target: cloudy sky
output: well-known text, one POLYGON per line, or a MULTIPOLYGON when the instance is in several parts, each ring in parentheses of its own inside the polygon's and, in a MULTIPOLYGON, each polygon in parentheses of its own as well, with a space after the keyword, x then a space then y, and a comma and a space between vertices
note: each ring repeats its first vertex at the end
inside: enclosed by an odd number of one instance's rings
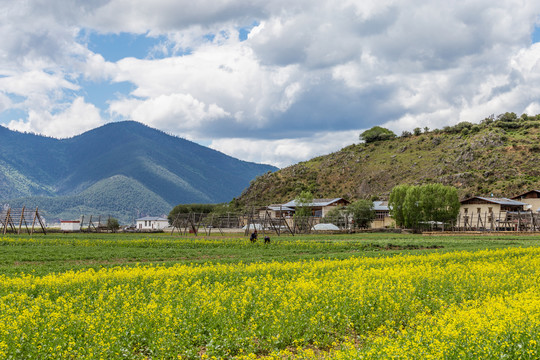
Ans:
POLYGON ((375 125, 385 126, 397 133, 417 127, 439 128, 462 121, 478 122, 487 116, 507 112, 540 114, 540 0, 498 0, 436 1, 414 0, 151 0, 0 0, 0 124, 14 130, 33 132, 60 138, 70 137, 109 122, 132 119, 245 160, 268 163, 281 167, 337 150, 357 141, 360 132, 375 125))

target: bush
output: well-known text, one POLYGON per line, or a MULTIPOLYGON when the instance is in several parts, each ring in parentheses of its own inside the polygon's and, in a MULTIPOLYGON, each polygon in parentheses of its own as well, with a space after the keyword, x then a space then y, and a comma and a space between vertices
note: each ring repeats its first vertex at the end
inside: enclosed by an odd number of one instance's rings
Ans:
POLYGON ((385 128, 378 126, 372 128, 363 132, 359 137, 359 139, 364 141, 367 143, 372 143, 370 142, 389 140, 394 138, 397 136, 392 131, 385 128))
POLYGON ((359 228, 367 228, 372 221, 375 217, 375 212, 373 208, 373 201, 361 199, 352 203, 347 206, 347 212, 353 219, 354 227, 359 228))
POLYGON ((401 137, 410 137, 412 135, 411 132, 407 131, 402 131, 401 137))
POLYGON ((517 121, 518 118, 516 114, 512 112, 506 112, 506 113, 498 115, 497 117, 497 121, 508 122, 513 122, 517 121))
POLYGON ((120 226, 118 220, 115 218, 109 218, 107 222, 107 229, 111 231, 112 232, 117 232, 120 226))
POLYGON ((522 124, 512 121, 497 121, 495 124, 495 126, 499 127, 506 130, 509 130, 521 128, 522 124))

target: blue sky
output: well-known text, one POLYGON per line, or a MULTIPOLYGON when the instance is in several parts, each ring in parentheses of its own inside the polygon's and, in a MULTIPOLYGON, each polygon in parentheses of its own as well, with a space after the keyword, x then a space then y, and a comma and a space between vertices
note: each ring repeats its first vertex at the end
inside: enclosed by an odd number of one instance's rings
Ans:
POLYGON ((536 26, 538 27, 535 27, 531 37, 533 43, 537 43, 540 42, 540 27, 536 26))
POLYGON ((208 146, 244 160, 270 163, 281 167, 337 150, 358 140, 358 134, 376 124, 398 133, 418 127, 438 128, 464 121, 477 122, 490 115, 508 112, 540 114, 540 3, 535 0, 494 2, 487 5, 481 0, 463 2, 433 3, 419 0, 346 2, 333 0, 243 2, 239 0, 186 1, 108 0, 67 5, 63 1, 49 0, 46 6, 38 0, 9 2, 0 16, 0 111, 0 124, 14 130, 35 132, 59 138, 73 136, 109 122, 132 119, 208 146))
POLYGON ((132 57, 140 59, 144 59, 150 57, 154 57, 161 58, 165 54, 152 50, 161 43, 166 41, 166 38, 162 36, 156 37, 151 37, 146 34, 133 34, 124 32, 119 34, 99 34, 91 31, 87 36, 83 31, 81 35, 82 39, 87 41, 88 49, 95 53, 102 55, 108 61, 115 62, 127 57, 132 57))

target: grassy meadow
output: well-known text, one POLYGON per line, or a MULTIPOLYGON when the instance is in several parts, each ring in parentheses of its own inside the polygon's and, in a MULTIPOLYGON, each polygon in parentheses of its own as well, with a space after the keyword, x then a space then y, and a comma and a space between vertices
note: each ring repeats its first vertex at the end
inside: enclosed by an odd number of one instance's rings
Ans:
POLYGON ((51 234, 31 236, 0 236, 0 358, 25 359, 96 359, 300 358, 383 359, 389 358, 478 359, 536 359, 540 351, 540 236, 509 235, 435 236, 388 234, 273 236, 271 244, 255 243, 240 235, 198 237, 163 234, 51 234))

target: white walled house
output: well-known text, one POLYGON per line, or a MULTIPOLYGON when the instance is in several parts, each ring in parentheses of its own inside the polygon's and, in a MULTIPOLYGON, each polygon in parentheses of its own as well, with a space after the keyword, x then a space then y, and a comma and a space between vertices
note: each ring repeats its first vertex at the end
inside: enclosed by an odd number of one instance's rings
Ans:
POLYGON ((72 232, 81 230, 81 221, 79 220, 61 220, 60 223, 60 227, 61 231, 72 232))
POLYGON ((152 217, 149 216, 137 219, 136 220, 136 229, 139 230, 161 230, 169 226, 169 224, 168 219, 161 217, 152 217))

